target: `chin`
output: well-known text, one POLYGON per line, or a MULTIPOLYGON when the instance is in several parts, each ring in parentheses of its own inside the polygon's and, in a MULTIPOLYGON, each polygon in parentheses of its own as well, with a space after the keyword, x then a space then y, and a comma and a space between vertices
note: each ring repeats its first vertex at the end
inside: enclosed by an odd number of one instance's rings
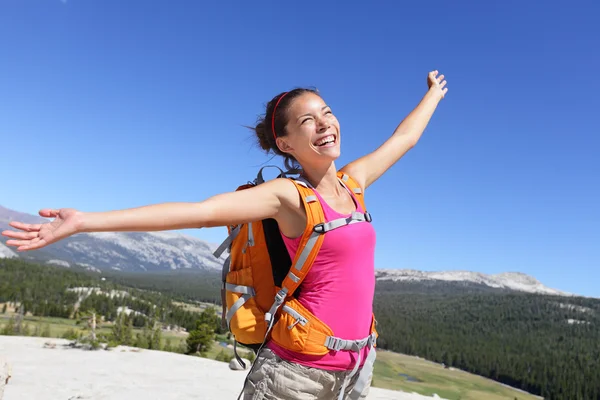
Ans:
POLYGON ((340 149, 338 148, 332 148, 332 149, 326 152, 321 153, 321 157, 329 159, 333 161, 337 160, 340 157, 341 153, 340 149))

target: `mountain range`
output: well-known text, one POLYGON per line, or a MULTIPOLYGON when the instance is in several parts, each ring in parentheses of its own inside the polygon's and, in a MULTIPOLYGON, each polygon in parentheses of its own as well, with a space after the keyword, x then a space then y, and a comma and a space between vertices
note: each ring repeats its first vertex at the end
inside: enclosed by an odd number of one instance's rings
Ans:
MULTIPOLYGON (((217 246, 185 234, 170 232, 102 232, 78 234, 39 250, 17 253, 3 244, 7 239, 1 235, 0 248, 0 257, 20 257, 27 260, 69 267, 76 265, 95 271, 112 270, 127 272, 156 272, 172 270, 180 270, 214 272, 220 271, 225 255, 218 260, 211 254, 217 246)), ((509 272, 493 275, 468 271, 436 271, 430 272, 405 269, 377 269, 376 274, 377 280, 401 283, 413 282, 433 284, 437 283, 467 285, 472 285, 496 289, 545 294, 569 296, 570 294, 546 286, 533 277, 519 272, 509 272)), ((11 229, 9 222, 15 220, 28 223, 44 223, 49 221, 41 217, 16 211, 0 206, 0 230, 11 229)))
MULTIPOLYGON (((130 272, 157 271, 182 269, 207 271, 220 269, 225 258, 217 259, 211 254, 217 246, 191 236, 173 232, 98 232, 96 233, 81 233, 65 239, 39 250, 25 252, 17 254, 27 260, 48 263, 67 267, 75 265, 103 270, 109 269, 130 272)), ((9 225, 10 220, 36 224, 50 221, 41 217, 12 210, 0 206, 0 231, 7 229, 14 230, 9 225)), ((15 252, 4 246, 0 253, 10 254, 15 252)), ((1 240, 5 243, 7 238, 3 236, 1 240)))

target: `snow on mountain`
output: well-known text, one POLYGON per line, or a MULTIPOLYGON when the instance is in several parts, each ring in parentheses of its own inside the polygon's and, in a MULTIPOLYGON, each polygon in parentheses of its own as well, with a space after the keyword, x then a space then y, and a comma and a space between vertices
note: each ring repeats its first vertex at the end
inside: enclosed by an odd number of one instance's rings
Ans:
POLYGON ((61 260, 71 259, 78 264, 87 264, 103 269, 111 268, 116 270, 129 271, 175 270, 179 269, 200 270, 216 270, 221 268, 224 258, 216 259, 212 254, 215 246, 195 237, 171 232, 150 233, 138 232, 100 232, 98 233, 88 233, 76 235, 62 242, 56 243, 53 250, 56 253, 61 252, 61 260))
MULTIPOLYGON (((226 255, 217 260, 212 254, 216 246, 194 237, 174 232, 102 232, 100 233, 83 233, 70 237, 39 250, 23 253, 23 258, 59 265, 67 267, 74 264, 87 266, 88 268, 109 269, 124 271, 154 271, 183 269, 194 270, 220 270, 226 255)), ((15 211, 0 206, 0 231, 6 229, 12 229, 8 224, 13 220, 31 223, 50 222, 40 217, 15 211)), ((0 252, 5 257, 14 253, 6 247, 2 245, 0 252)), ((226 237, 226 229, 222 236, 226 237)))
POLYGON ((0 244, 0 258, 11 258, 18 257, 16 253, 14 252, 8 247, 1 243, 0 244))
POLYGON ((523 273, 515 272, 509 272, 492 275, 477 272, 465 271, 421 271, 405 269, 384 269, 376 271, 376 279, 382 281, 386 280, 410 282, 429 281, 464 282, 469 282, 488 286, 494 288, 514 290, 518 291, 543 294, 567 296, 571 296, 571 294, 547 287, 534 278, 523 273))

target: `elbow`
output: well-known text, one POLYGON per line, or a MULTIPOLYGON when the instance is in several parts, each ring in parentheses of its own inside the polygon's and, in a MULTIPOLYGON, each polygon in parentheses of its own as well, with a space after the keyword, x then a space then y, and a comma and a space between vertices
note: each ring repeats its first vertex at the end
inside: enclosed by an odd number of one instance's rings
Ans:
POLYGON ((419 140, 421 135, 410 131, 405 131, 403 132, 399 132, 395 135, 396 141, 396 146, 406 151, 416 146, 416 145, 419 140))
POLYGON ((417 144, 419 140, 418 138, 412 138, 414 139, 410 139, 407 144, 407 150, 409 150, 415 147, 417 144))
POLYGON ((407 135, 405 138, 405 147, 407 151, 415 147, 417 144, 419 140, 419 136, 415 135, 407 135))

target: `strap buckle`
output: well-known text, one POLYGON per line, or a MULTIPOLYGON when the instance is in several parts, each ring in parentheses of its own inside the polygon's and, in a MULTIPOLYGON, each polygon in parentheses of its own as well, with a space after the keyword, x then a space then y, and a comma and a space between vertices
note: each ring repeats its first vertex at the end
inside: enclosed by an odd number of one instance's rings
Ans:
POLYGON ((367 221, 368 222, 372 222, 372 217, 370 213, 369 212, 365 212, 364 214, 366 222, 367 221))
POLYGON ((372 347, 374 347, 376 344, 377 338, 375 334, 376 333, 372 333, 369 337, 367 342, 367 346, 372 347))
POLYGON ((327 339, 326 347, 332 350, 337 351, 341 350, 342 349, 344 344, 344 340, 340 339, 339 338, 330 336, 327 339))
POLYGON ((283 290, 278 291, 276 295, 275 296, 275 303, 278 305, 282 304, 285 299, 287 295, 287 290, 281 289, 283 290))
POLYGON ((324 233, 325 231, 325 224, 323 223, 319 223, 313 227, 313 231, 317 233, 324 233))
POLYGON ((269 311, 265 313, 265 321, 270 324, 279 308, 284 301, 287 295, 288 289, 284 288, 277 292, 275 296, 275 298, 274 302, 269 311))

